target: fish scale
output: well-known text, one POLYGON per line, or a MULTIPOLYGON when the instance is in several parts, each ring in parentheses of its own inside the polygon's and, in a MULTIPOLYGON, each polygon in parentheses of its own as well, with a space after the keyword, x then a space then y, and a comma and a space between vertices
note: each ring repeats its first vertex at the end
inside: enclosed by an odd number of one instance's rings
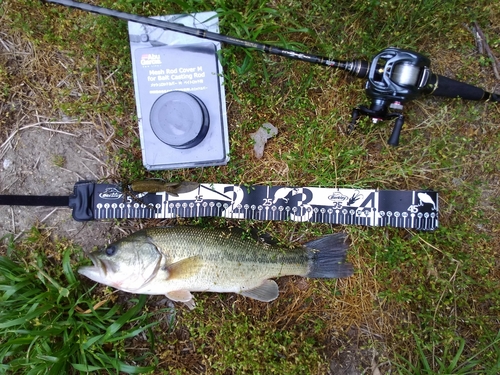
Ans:
POLYGON ((286 249, 244 237, 244 232, 233 229, 227 231, 216 229, 207 230, 203 228, 185 226, 181 226, 173 233, 155 228, 147 229, 147 234, 152 238, 158 239, 158 246, 161 248, 165 247, 165 251, 172 254, 177 254, 181 258, 185 257, 186 253, 196 255, 203 254, 204 259, 216 261, 221 260, 221 253, 228 260, 236 262, 247 262, 263 264, 270 263, 304 264, 307 260, 307 256, 302 249, 286 249), (190 248, 194 250, 185 250, 190 248))
POLYGON ((291 275, 319 278, 329 278, 348 277, 353 273, 352 265, 345 261, 348 247, 345 234, 339 233, 325 236, 299 247, 289 249, 271 245, 246 237, 243 232, 234 228, 212 229, 193 226, 177 226, 162 228, 150 228, 139 231, 89 255, 95 265, 81 268, 79 272, 95 281, 132 293, 163 294, 175 301, 183 302, 192 309, 194 304, 191 292, 209 292, 236 293, 268 303, 278 297, 279 292, 276 282, 270 279, 282 276, 291 275))
POLYGON ((191 291, 203 291, 208 289, 206 285, 234 289, 238 286, 242 289, 247 289, 260 285, 259 280, 286 275, 306 275, 308 270, 308 258, 304 249, 291 249, 286 251, 282 248, 272 246, 247 238, 242 237, 243 233, 233 230, 228 231, 188 227, 179 227, 173 233, 159 229, 148 229, 147 234, 157 245, 160 251, 173 263, 192 256, 200 257, 204 263, 203 272, 198 273, 185 282, 191 284, 191 291))

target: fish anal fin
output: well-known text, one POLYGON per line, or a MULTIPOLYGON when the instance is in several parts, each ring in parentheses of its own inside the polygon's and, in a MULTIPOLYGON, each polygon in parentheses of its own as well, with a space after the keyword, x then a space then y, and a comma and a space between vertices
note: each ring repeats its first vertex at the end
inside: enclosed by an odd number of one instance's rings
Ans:
POLYGON ((239 294, 256 300, 264 302, 268 302, 272 301, 277 298, 279 294, 279 290, 278 286, 276 282, 272 280, 265 280, 262 284, 255 288, 241 291, 239 294))
POLYGON ((173 301, 179 302, 183 302, 190 310, 194 309, 195 305, 195 303, 192 294, 187 290, 176 290, 178 291, 173 291, 166 293, 166 297, 172 300, 173 301))
POLYGON ((191 277, 199 272, 203 265, 203 261, 197 256, 186 258, 176 262, 167 265, 163 267, 163 270, 167 272, 167 279, 183 279, 191 277))

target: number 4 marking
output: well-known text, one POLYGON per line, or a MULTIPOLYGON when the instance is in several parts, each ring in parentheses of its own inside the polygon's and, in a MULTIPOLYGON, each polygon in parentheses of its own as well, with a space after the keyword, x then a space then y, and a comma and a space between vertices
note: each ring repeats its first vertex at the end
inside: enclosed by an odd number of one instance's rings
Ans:
POLYGON ((375 192, 371 192, 367 197, 359 206, 359 208, 369 207, 374 208, 375 208, 375 192))

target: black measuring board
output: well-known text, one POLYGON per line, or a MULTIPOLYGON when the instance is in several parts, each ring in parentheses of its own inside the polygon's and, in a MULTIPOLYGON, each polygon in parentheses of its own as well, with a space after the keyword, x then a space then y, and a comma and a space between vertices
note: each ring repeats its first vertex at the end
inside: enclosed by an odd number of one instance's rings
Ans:
POLYGON ((349 225, 374 226, 385 226, 426 230, 435 230, 438 226, 438 192, 423 190, 408 191, 341 188, 268 186, 259 185, 247 186, 224 184, 201 184, 196 190, 174 196, 165 192, 154 193, 125 191, 119 185, 107 184, 96 184, 93 197, 93 215, 96 220, 128 218, 154 218, 158 219, 182 217, 222 217, 237 219, 315 222, 349 225))

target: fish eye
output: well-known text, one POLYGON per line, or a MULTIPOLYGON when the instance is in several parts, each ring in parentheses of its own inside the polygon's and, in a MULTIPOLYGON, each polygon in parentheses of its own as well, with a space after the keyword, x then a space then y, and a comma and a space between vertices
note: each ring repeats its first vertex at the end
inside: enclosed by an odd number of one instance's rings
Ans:
POLYGON ((108 256, 112 256, 116 253, 117 249, 114 245, 109 245, 111 246, 108 246, 105 250, 106 255, 108 256))

